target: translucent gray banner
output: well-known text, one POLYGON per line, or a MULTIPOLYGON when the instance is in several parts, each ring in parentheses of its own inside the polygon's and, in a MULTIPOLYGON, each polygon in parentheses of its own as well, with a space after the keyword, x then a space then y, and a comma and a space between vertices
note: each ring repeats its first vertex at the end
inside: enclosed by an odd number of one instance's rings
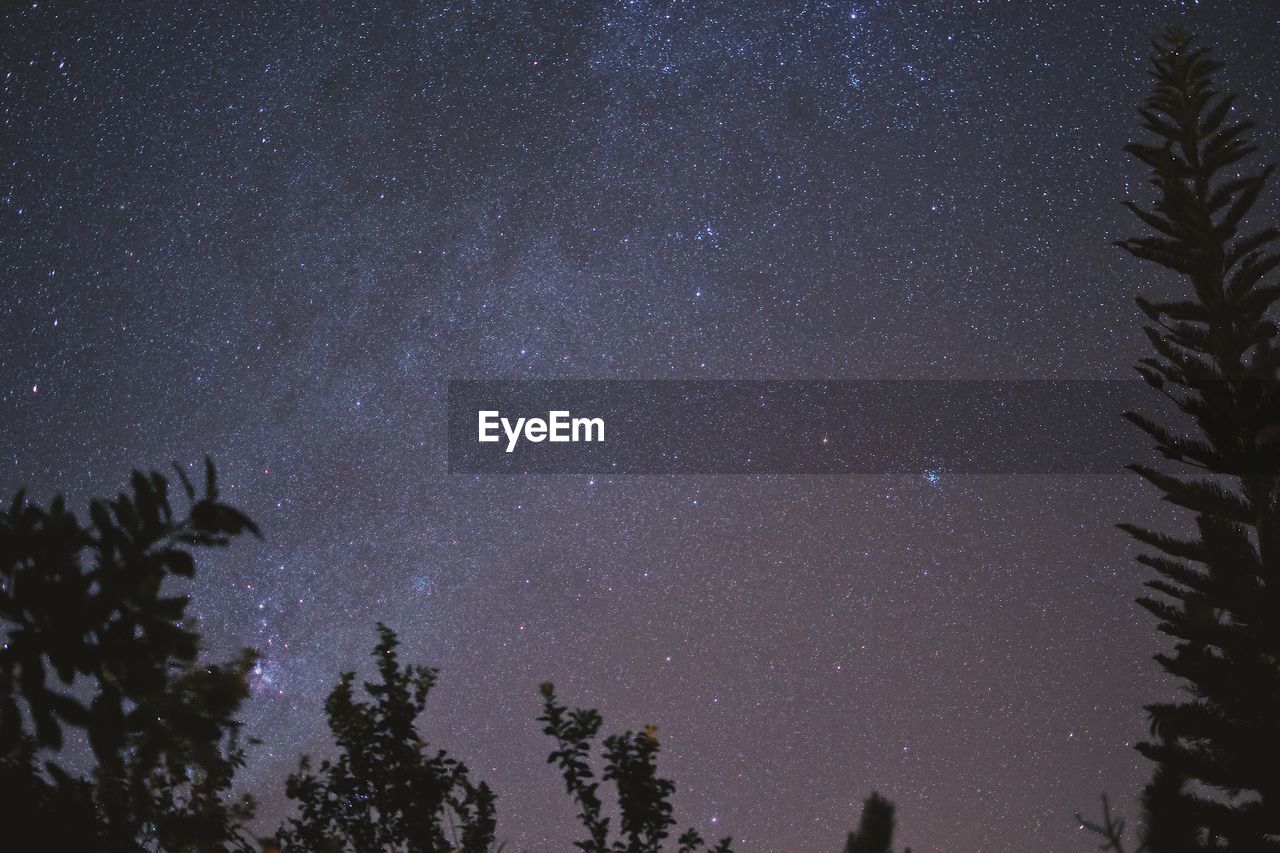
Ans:
POLYGON ((921 474, 929 472, 983 474, 1118 474, 1128 463, 1157 461, 1150 439, 1121 417, 1124 411, 1138 411, 1179 427, 1168 400, 1140 381, 1124 382, 1061 380, 1011 381, 627 381, 605 380, 559 381, 455 380, 448 383, 449 471, 460 474, 921 474))

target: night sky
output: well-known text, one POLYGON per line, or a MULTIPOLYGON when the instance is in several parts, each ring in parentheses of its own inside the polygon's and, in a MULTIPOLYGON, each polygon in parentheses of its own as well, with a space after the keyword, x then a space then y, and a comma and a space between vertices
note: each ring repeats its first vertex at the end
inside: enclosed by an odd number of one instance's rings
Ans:
MULTIPOLYGON (((239 783, 260 797, 263 829, 284 814, 283 780, 301 752, 324 753, 323 699, 341 670, 365 665, 379 618, 402 632, 406 658, 442 668, 425 731, 498 790, 501 838, 520 850, 564 851, 579 834, 538 724, 538 682, 552 680, 567 703, 602 708, 608 732, 657 723, 681 824, 734 837, 742 851, 837 851, 872 788, 898 802, 900 839, 919 853, 1092 850, 1071 817, 1109 790, 1128 810, 1149 769, 1130 745, 1146 733, 1141 705, 1170 692, 1148 658, 1163 644, 1133 601, 1144 575, 1114 522, 1172 520, 1135 476, 720 477, 450 476, 445 467, 445 388, 449 378, 1123 378, 1144 346, 1134 294, 1167 294, 1176 285, 1108 245, 1135 230, 1118 201, 1148 196, 1143 170, 1119 150, 1135 133, 1147 42, 1165 24, 1183 22, 1215 45, 1262 128, 1280 128, 1274 3, 1006 3, 193 3, 5 4, 0 15, 0 488, 83 501, 119 490, 131 468, 217 460, 228 497, 261 524, 267 537, 203 559, 191 594, 213 658, 249 644, 265 653, 244 716, 257 745, 239 783)), ((1260 133, 1264 152, 1280 157, 1276 136, 1260 133)))

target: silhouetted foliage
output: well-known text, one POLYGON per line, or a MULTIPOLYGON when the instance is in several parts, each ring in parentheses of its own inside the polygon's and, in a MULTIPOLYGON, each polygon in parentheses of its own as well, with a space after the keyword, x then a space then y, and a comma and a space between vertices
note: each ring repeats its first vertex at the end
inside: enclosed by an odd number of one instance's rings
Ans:
POLYGON ((882 796, 877 792, 873 792, 864 802, 857 831, 849 833, 845 847, 845 853, 892 853, 893 838, 895 827, 895 808, 892 802, 882 796))
POLYGON ((492 847, 495 829, 494 796, 485 783, 472 784, 466 766, 429 746, 415 728, 437 676, 436 670, 413 665, 401 666, 396 651, 398 640, 391 628, 378 624, 380 639, 374 651, 381 682, 363 684, 372 702, 357 701, 353 688, 355 673, 345 673, 326 701, 326 715, 340 753, 335 760, 322 762, 317 773, 304 755, 298 772, 288 777, 286 795, 298 802, 299 816, 289 820, 276 836, 284 851, 403 851, 417 853, 458 850, 464 853, 482 853, 492 847))
MULTIPOLYGON (((610 818, 603 814, 603 806, 589 759, 593 742, 602 724, 601 714, 593 709, 570 709, 557 703, 552 684, 544 683, 541 687, 544 705, 539 721, 544 723, 544 732, 556 740, 556 746, 547 759, 561 770, 568 792, 579 805, 579 818, 589 837, 574 844, 577 849, 591 853, 659 853, 671 827, 676 823, 670 799, 675 790, 674 782, 657 776, 656 759, 659 749, 655 726, 648 726, 641 732, 630 731, 604 738, 602 754, 605 764, 602 778, 615 784, 622 837, 610 841, 610 818)), ((710 848, 695 829, 689 828, 676 840, 679 853, 709 849, 715 853, 729 853, 731 839, 727 837, 710 848)))
MULTIPOLYGON (((168 481, 158 474, 133 474, 130 492, 91 504, 86 526, 57 497, 47 510, 29 504, 20 492, 0 521, 0 617, 5 623, 5 643, 0 649, 0 805, 5 844, 16 849, 135 851, 257 850, 242 828, 252 813, 251 799, 229 800, 234 772, 244 764, 237 718, 256 656, 250 650, 223 666, 198 662, 200 635, 185 618, 188 599, 167 589, 172 579, 194 576, 194 546, 226 546, 236 535, 259 531, 245 515, 218 500, 215 470, 208 461, 203 495, 174 466, 191 506, 185 517, 176 517, 168 499, 168 481), (88 776, 59 762, 67 727, 83 730, 93 762, 88 776)), ((371 701, 356 699, 355 673, 345 673, 326 701, 326 714, 340 754, 315 769, 305 755, 285 786, 299 811, 265 846, 304 851, 450 851, 485 853, 494 847, 495 797, 485 783, 472 784, 466 766, 425 743, 415 727, 437 678, 435 669, 399 663, 395 633, 381 623, 374 653, 381 681, 363 685, 371 701)), ((604 739, 605 778, 617 785, 621 838, 612 842, 587 757, 601 721, 598 712, 560 708, 546 684, 543 723, 558 742, 550 760, 559 762, 593 837, 577 846, 590 852, 658 853, 673 821, 670 799, 675 785, 656 774, 657 741, 652 728, 604 739)), ((691 829, 677 839, 680 853, 709 849, 697 832, 691 829)), ((729 838, 710 850, 729 853, 729 838)))
POLYGON ((1280 262, 1271 247, 1280 234, 1275 228, 1240 232, 1273 167, 1247 172, 1239 164, 1256 149, 1247 139, 1252 123, 1237 119, 1234 95, 1219 96, 1212 80, 1220 66, 1188 36, 1173 33, 1156 43, 1151 60, 1155 87, 1140 115, 1155 141, 1132 144, 1125 149, 1150 167, 1157 197, 1152 209, 1126 204, 1156 234, 1120 241, 1119 246, 1182 277, 1187 291, 1172 301, 1137 301, 1152 323, 1144 329, 1157 355, 1140 361, 1138 372, 1194 421, 1196 436, 1184 437, 1173 428, 1137 414, 1126 415, 1155 440, 1160 455, 1210 475, 1200 479, 1171 475, 1143 464, 1130 467, 1161 490, 1164 500, 1194 512, 1197 532, 1186 540, 1127 524, 1121 528, 1157 552, 1138 557, 1160 575, 1146 584, 1157 595, 1138 599, 1159 621, 1159 630, 1175 640, 1173 653, 1155 656, 1164 669, 1184 683, 1188 699, 1148 705, 1154 739, 1137 747, 1158 766, 1142 800, 1146 815, 1145 848, 1153 853, 1207 850, 1280 851, 1280 551, 1280 346, 1269 313, 1280 296, 1280 284, 1262 283, 1280 262))
POLYGON ((258 533, 252 522, 236 509, 219 502, 213 465, 206 460, 206 485, 200 498, 183 471, 174 466, 191 506, 186 517, 174 517, 164 476, 134 472, 130 492, 90 504, 88 525, 83 525, 58 496, 47 510, 29 504, 21 491, 0 519, 0 614, 7 636, 0 653, 0 780, 4 792, 6 841, 20 849, 189 850, 251 849, 239 827, 251 812, 251 801, 227 802, 233 773, 244 762, 236 716, 247 693, 247 674, 254 662, 251 651, 224 666, 198 663, 199 635, 186 620, 187 596, 168 594, 167 581, 194 576, 193 546, 224 546, 243 532, 258 533), (64 746, 66 726, 85 731, 94 763, 87 779, 54 759, 64 746))
MULTIPOLYGON (((1102 839, 1097 849, 1113 853, 1124 853, 1125 849, 1124 843, 1126 823, 1125 819, 1112 813, 1109 799, 1104 793, 1101 798, 1102 818, 1098 821, 1091 821, 1077 812, 1075 816, 1080 828, 1090 831, 1102 839)), ((1145 845, 1137 849, 1145 850, 1145 845)))

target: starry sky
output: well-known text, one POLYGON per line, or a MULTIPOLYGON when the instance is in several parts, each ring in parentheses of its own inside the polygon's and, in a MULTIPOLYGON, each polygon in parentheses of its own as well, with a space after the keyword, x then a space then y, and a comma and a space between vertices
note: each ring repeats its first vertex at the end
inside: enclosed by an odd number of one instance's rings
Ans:
POLYGON ((1177 286, 1108 245, 1133 230, 1118 201, 1146 196, 1145 175, 1122 154, 1148 83, 1140 61, 1161 26, 1181 22, 1215 45, 1262 128, 1280 128, 1274 3, 882 2, 36 3, 0 10, 0 488, 83 501, 119 489, 131 468, 217 460, 227 496, 261 524, 267 539, 205 558, 191 593, 212 657, 252 644, 264 653, 244 719, 260 739, 239 781, 261 799, 263 828, 284 814, 283 779, 302 751, 325 752, 322 700, 342 670, 364 665, 379 618, 401 631, 407 658, 442 668, 424 730, 499 791, 500 836, 518 849, 562 852, 578 834, 536 722, 538 682, 552 680, 568 703, 601 707, 609 732, 657 723, 681 824, 734 837, 741 851, 835 851, 873 787, 898 802, 900 839, 919 853, 1092 850, 1071 817, 1107 789, 1128 809, 1148 770, 1130 746, 1146 732, 1141 705, 1170 691, 1148 659, 1161 643, 1133 600, 1144 577, 1115 521, 1179 524, 1135 478, 1120 476, 457 476, 445 470, 445 393, 449 378, 1123 378, 1144 346, 1132 297, 1177 286))

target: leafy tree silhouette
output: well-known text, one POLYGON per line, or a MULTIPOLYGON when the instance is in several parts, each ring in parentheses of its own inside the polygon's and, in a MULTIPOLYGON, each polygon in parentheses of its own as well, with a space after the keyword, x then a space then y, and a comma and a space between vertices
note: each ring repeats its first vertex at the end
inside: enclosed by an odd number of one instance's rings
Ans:
POLYGON ((485 783, 472 784, 466 766, 441 751, 431 752, 414 727, 437 680, 437 670, 399 663, 396 633, 379 622, 379 641, 373 652, 382 682, 363 684, 372 702, 357 701, 353 688, 355 673, 344 673, 325 704, 329 725, 340 751, 336 760, 321 762, 318 773, 313 771, 310 757, 303 756, 298 772, 288 777, 286 795, 298 802, 299 816, 288 820, 275 839, 283 851, 390 851, 483 853, 493 846, 495 827, 494 795, 485 783))
MULTIPOLYGON (((415 725, 436 682, 437 670, 399 663, 396 632, 379 623, 379 641, 374 652, 382 682, 364 684, 372 703, 354 699, 354 673, 345 673, 325 704, 329 723, 340 751, 335 761, 323 761, 316 773, 308 756, 301 759, 299 771, 289 777, 285 793, 298 803, 298 813, 275 835, 274 844, 282 851, 391 851, 484 853, 495 846, 495 797, 485 783, 472 783, 466 766, 441 751, 433 752, 418 734, 415 725)), ((587 853, 659 853, 674 821, 670 799, 676 786, 656 773, 657 738, 653 727, 606 738, 602 755, 605 762, 604 779, 616 783, 622 838, 610 841, 609 825, 589 761, 591 746, 603 720, 597 710, 569 710, 557 704, 550 684, 542 685, 544 731, 557 741, 548 761, 559 766, 591 838, 574 845, 587 853)), ((728 837, 710 849, 695 830, 689 829, 677 841, 679 853, 707 850, 731 853, 728 837)))
POLYGON ((176 517, 168 499, 168 481, 157 473, 131 475, 131 492, 91 502, 86 526, 57 497, 47 510, 28 504, 20 491, 0 521, 0 616, 7 633, 0 655, 0 787, 4 792, 6 840, 20 849, 146 850, 157 849, 187 851, 253 849, 240 827, 253 808, 250 799, 228 802, 233 773, 244 762, 236 715, 247 694, 247 674, 255 659, 251 651, 222 666, 198 663, 199 633, 186 621, 187 596, 166 594, 167 581, 194 576, 193 547, 224 546, 243 532, 259 533, 247 516, 218 500, 215 469, 207 459, 204 493, 200 498, 184 472, 174 466, 190 505, 186 517, 176 517), (88 778, 53 760, 63 749, 65 727, 84 730, 94 763, 88 778))
MULTIPOLYGON (((256 655, 248 649, 230 664, 199 663, 200 636, 186 617, 187 595, 168 595, 166 582, 195 575, 194 547, 225 546, 242 533, 260 533, 243 513, 219 501, 214 466, 206 459, 204 492, 200 497, 183 471, 174 466, 190 505, 186 517, 176 516, 168 498, 168 481, 157 473, 132 475, 130 492, 91 502, 86 526, 56 497, 47 510, 28 503, 21 491, 0 519, 0 614, 7 635, 0 654, 0 814, 8 843, 20 849, 213 851, 258 849, 242 828, 253 812, 252 799, 230 800, 234 772, 245 763, 238 717, 256 655), (94 763, 87 777, 59 763, 67 727, 84 730, 94 763)), ((371 702, 356 699, 353 673, 344 674, 326 702, 327 717, 341 754, 314 771, 307 756, 286 783, 286 794, 299 803, 299 812, 265 846, 308 851, 489 851, 495 842, 495 797, 485 783, 471 783, 466 766, 424 743, 414 728, 438 675, 430 668, 399 664, 396 633, 380 623, 375 655, 381 682, 364 684, 371 702)), ((576 846, 588 852, 658 853, 673 821, 670 799, 675 785, 655 773, 658 744, 653 728, 604 739, 605 778, 617 785, 622 839, 611 841, 587 757, 601 721, 597 711, 562 709, 546 684, 543 721, 558 743, 549 760, 559 763, 593 838, 576 846)), ((696 830, 678 838, 680 853, 709 849, 696 830)), ((727 837, 709 850, 729 853, 727 837)))
MULTIPOLYGON (((1165 670, 1183 682, 1188 699, 1148 705, 1153 740, 1137 746, 1157 767, 1142 797, 1146 825, 1142 849, 1157 853, 1218 850, 1280 851, 1280 543, 1280 346, 1270 313, 1280 296, 1280 285, 1262 281, 1280 262, 1272 247, 1280 232, 1276 228, 1240 233, 1273 168, 1245 172, 1240 163, 1257 149, 1247 139, 1253 123, 1238 119, 1235 95, 1219 96, 1212 80, 1220 65, 1187 34, 1170 33, 1155 44, 1151 62, 1155 86, 1140 114, 1154 141, 1131 144, 1125 150, 1150 167, 1157 200, 1150 209, 1128 202, 1126 206, 1156 233, 1119 241, 1120 248, 1182 276, 1189 292, 1174 301, 1137 301, 1151 323, 1144 329, 1156 354, 1138 364, 1140 375, 1190 417, 1197 434, 1190 438, 1137 413, 1125 415, 1152 438, 1163 458, 1188 465, 1208 478, 1176 476, 1143 464, 1130 467, 1162 491, 1164 500, 1194 512, 1197 532, 1186 540, 1128 524, 1120 527, 1156 551, 1137 558, 1160 575, 1146 584, 1154 593, 1137 601, 1159 619, 1159 630, 1175 640, 1173 653, 1155 656, 1165 670)), ((1086 825, 1104 835, 1104 849, 1122 850, 1123 821, 1112 818, 1104 800, 1104 822, 1086 825)))
MULTIPOLYGON (((640 732, 629 731, 605 738, 602 753, 605 763, 603 780, 615 782, 622 838, 610 840, 610 818, 603 815, 603 805, 589 760, 592 744, 602 724, 602 716, 594 709, 570 709, 557 703, 552 683, 545 683, 539 688, 544 700, 543 714, 537 719, 545 725, 543 731, 557 742, 547 761, 558 766, 565 780, 566 790, 578 804, 580 821, 588 833, 588 839, 576 842, 574 846, 585 853, 659 853, 675 821, 670 798, 675 789, 674 782, 657 776, 656 759, 659 749, 655 726, 649 726, 640 732)), ((730 839, 726 837, 710 848, 695 829, 689 828, 677 840, 679 853, 708 849, 716 853, 731 853, 730 839)))

